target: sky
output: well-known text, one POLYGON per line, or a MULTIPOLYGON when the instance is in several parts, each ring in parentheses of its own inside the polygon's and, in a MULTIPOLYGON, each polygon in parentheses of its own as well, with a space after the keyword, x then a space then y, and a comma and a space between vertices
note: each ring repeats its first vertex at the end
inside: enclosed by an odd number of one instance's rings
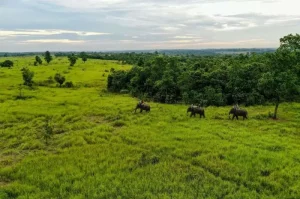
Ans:
POLYGON ((91 51, 169 49, 195 49, 218 48, 275 48, 279 46, 279 39, 286 35, 300 33, 300 14, 299 10, 300 0, 0 0, 0 52, 6 52, 53 51, 91 51))

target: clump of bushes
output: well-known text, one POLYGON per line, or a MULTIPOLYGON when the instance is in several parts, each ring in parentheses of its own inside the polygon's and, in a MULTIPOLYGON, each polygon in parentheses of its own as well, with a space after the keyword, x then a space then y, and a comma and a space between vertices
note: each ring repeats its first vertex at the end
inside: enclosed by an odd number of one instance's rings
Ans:
POLYGON ((74 86, 73 82, 71 81, 65 82, 66 80, 65 76, 63 76, 59 73, 56 73, 54 77, 55 81, 59 84, 60 87, 71 88, 75 87, 74 86))
POLYGON ((73 88, 74 86, 73 82, 71 81, 67 82, 65 84, 66 89, 67 88, 73 88))
POLYGON ((10 60, 5 60, 4 62, 0 63, 1 68, 2 67, 6 67, 9 68, 13 67, 14 63, 10 60))
POLYGON ((66 81, 65 76, 63 76, 59 73, 56 73, 54 77, 55 81, 59 84, 60 87, 62 87, 62 85, 65 81, 65 79, 66 81))

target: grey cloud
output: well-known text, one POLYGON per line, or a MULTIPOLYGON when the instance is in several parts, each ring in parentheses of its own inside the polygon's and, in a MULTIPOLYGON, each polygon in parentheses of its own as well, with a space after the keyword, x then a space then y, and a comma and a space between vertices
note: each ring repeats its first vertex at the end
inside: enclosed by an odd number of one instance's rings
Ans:
MULTIPOLYGON (((77 48, 98 50, 105 49, 139 49, 155 47, 166 48, 180 47, 185 48, 196 48, 227 46, 231 43, 232 47, 239 46, 253 46, 256 42, 258 46, 273 47, 277 45, 279 37, 296 30, 299 25, 299 16, 277 15, 270 15, 259 13, 223 14, 205 14, 201 9, 202 4, 211 4, 223 2, 248 2, 252 0, 234 0, 230 1, 220 0, 147 0, 62 0, 15 0, 19 2, 16 6, 9 1, 0 0, 0 2, 6 2, 4 7, 0 5, 0 38, 1 50, 10 49, 8 42, 16 49, 23 49, 16 45, 26 46, 30 49, 43 48, 47 45, 53 49, 59 45, 63 50, 70 44, 72 49, 77 48), (50 32, 54 30, 66 30, 57 34, 29 34, 25 35, 15 33, 5 34, 19 29, 29 32, 33 30, 44 30, 50 32), (110 35, 92 34, 82 34, 79 32, 110 33, 110 35), (285 25, 285 29, 277 28, 285 25), (24 13, 21 18, 19 13, 24 13)), ((260 0, 260 2, 273 3, 278 1, 266 0, 260 0)))

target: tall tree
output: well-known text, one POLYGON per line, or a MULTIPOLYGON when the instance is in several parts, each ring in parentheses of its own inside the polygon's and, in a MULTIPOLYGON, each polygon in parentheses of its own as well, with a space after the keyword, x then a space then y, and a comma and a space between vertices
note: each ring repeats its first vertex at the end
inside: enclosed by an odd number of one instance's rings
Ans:
POLYGON ((87 61, 87 54, 85 52, 81 52, 80 55, 80 57, 84 63, 87 61))
POLYGON ((42 63, 42 59, 38 56, 35 57, 35 62, 41 65, 42 63))
POLYGON ((297 74, 299 74, 299 65, 297 66, 299 62, 299 58, 300 46, 300 38, 298 34, 294 35, 289 35, 284 37, 280 39, 281 44, 275 53, 270 55, 270 63, 268 72, 264 73, 259 81, 259 88, 269 99, 273 99, 275 103, 275 108, 273 118, 277 119, 278 108, 280 103, 283 101, 287 101, 292 99, 296 96, 300 94, 300 87, 299 78, 297 74))
POLYGON ((44 57, 45 61, 49 64, 53 59, 53 58, 48 50, 47 52, 46 50, 44 57))
POLYGON ((72 55, 69 55, 68 57, 70 64, 70 66, 74 66, 75 65, 77 60, 77 55, 76 57, 73 53, 72 55))
POLYGON ((30 86, 31 87, 33 82, 32 80, 34 76, 34 72, 30 71, 28 68, 24 68, 20 71, 22 71, 23 81, 24 79, 24 85, 30 86))

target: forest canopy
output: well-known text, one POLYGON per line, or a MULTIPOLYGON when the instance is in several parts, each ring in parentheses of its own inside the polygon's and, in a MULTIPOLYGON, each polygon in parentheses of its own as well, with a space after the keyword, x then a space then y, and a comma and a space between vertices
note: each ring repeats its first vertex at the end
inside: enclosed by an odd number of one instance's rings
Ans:
POLYGON ((249 53, 234 55, 204 56, 186 55, 171 56, 157 53, 133 54, 121 54, 118 60, 135 65, 130 71, 115 71, 108 76, 108 90, 112 92, 120 92, 127 89, 133 96, 145 99, 149 99, 163 103, 176 103, 199 104, 203 106, 215 105, 213 106, 231 105, 235 103, 242 103, 246 105, 256 105, 263 104, 267 102, 274 102, 278 104, 283 101, 299 101, 300 61, 299 34, 286 36, 280 40, 281 44, 279 48, 274 52, 270 52, 261 54, 257 53, 249 53))

